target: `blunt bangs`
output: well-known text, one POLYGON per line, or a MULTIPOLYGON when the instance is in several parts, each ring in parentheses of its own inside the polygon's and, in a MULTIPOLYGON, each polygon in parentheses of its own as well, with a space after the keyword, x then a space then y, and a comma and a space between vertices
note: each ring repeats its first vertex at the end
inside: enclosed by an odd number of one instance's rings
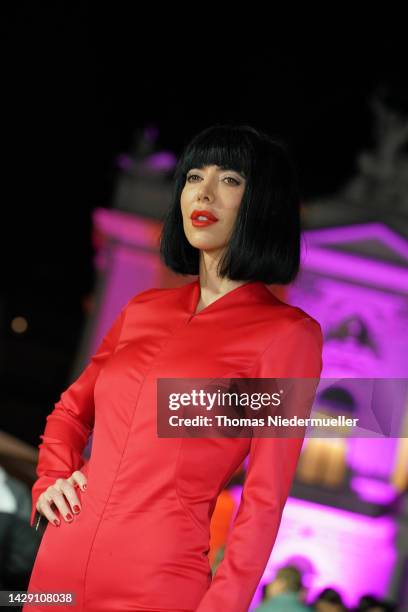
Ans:
POLYGON ((176 179, 180 177, 185 177, 191 168, 202 168, 209 165, 216 165, 223 169, 230 170, 234 170, 242 174, 245 179, 249 179, 251 175, 253 152, 250 140, 246 138, 245 132, 241 133, 239 129, 229 130, 222 126, 216 126, 213 128, 208 128, 196 136, 189 144, 179 162, 175 175, 176 179))

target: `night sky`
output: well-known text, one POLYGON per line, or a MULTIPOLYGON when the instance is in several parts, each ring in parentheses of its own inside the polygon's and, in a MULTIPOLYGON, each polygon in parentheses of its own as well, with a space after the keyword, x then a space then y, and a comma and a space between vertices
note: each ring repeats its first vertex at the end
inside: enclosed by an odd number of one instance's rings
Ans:
POLYGON ((368 98, 379 89, 395 108, 405 109, 408 100, 402 44, 397 34, 370 27, 343 29, 337 35, 328 27, 313 31, 306 25, 300 32, 273 22, 267 35, 249 28, 241 13, 241 29, 231 20, 214 13, 204 24, 203 9, 183 9, 188 25, 176 31, 170 23, 164 35, 153 21, 138 13, 136 3, 110 3, 109 9, 98 3, 22 2, 2 8, 1 31, 2 57, 3 214, 0 371, 3 428, 37 446, 46 415, 66 385, 84 319, 83 301, 94 287, 91 238, 91 210, 96 206, 110 207, 117 171, 114 160, 119 153, 129 151, 135 130, 153 122, 159 127, 158 147, 179 153, 192 134, 216 121, 248 123, 287 141, 298 168, 303 201, 334 192, 354 173, 356 152, 373 145, 373 121, 368 98), (9 324, 17 314, 28 318, 28 332, 15 335, 9 324), (255 43, 249 43, 248 33, 255 34, 255 43))

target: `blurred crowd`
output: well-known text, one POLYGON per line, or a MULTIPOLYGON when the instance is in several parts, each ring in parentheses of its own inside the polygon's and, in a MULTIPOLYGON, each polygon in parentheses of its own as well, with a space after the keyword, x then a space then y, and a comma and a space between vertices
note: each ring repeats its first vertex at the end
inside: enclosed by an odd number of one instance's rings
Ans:
POLYGON ((306 604, 307 592, 303 585, 301 573, 297 567, 288 565, 279 569, 273 581, 264 587, 263 596, 263 601, 253 612, 305 612, 313 610, 319 612, 398 612, 397 604, 383 600, 369 594, 360 597, 357 607, 349 608, 344 604, 341 594, 334 588, 324 588, 312 603, 306 604))

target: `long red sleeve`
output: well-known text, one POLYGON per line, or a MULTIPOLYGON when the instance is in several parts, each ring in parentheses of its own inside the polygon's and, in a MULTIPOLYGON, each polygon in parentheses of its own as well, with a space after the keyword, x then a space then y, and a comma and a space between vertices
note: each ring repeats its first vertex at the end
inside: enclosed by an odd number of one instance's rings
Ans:
POLYGON ((93 392, 96 379, 103 364, 113 351, 118 341, 127 303, 108 331, 88 364, 81 374, 61 395, 52 412, 47 416, 44 434, 39 437, 43 440, 39 445, 39 454, 36 472, 38 477, 32 488, 32 510, 29 524, 33 526, 34 522, 40 515, 36 509, 37 497, 59 478, 68 478, 72 472, 81 468, 84 464, 82 453, 94 424, 94 405, 93 392))
MULTIPOLYGON (((246 612, 248 608, 268 562, 278 531, 284 506, 290 491, 302 445, 303 438, 259 438, 252 438, 249 456, 248 468, 239 509, 227 541, 225 555, 218 567, 211 584, 195 612, 246 612)), ((292 378, 299 377, 320 379, 322 367, 322 348, 323 340, 320 325, 313 318, 303 318, 294 323, 278 340, 271 343, 256 364, 252 378, 292 378)), ((306 415, 302 409, 302 416, 306 415)))

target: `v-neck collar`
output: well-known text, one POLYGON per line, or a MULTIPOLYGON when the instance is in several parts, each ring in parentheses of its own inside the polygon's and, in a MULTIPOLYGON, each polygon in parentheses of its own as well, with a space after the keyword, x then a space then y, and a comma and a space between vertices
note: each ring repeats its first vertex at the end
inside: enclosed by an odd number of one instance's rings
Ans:
POLYGON ((202 309, 198 312, 195 312, 199 302, 201 293, 200 279, 199 277, 190 284, 191 290, 189 298, 189 303, 188 307, 190 316, 196 318, 218 309, 226 307, 230 304, 240 302, 244 300, 248 301, 248 297, 257 296, 267 293, 273 297, 271 292, 269 291, 264 283, 260 281, 249 281, 229 291, 218 298, 202 309))

